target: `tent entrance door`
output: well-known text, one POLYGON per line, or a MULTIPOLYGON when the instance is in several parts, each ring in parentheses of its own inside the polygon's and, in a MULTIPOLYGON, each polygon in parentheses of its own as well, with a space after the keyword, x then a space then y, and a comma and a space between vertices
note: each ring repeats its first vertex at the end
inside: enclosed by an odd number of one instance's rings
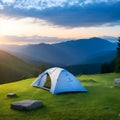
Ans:
POLYGON ((51 79, 49 75, 50 74, 46 74, 46 80, 43 87, 49 90, 51 87, 51 79))

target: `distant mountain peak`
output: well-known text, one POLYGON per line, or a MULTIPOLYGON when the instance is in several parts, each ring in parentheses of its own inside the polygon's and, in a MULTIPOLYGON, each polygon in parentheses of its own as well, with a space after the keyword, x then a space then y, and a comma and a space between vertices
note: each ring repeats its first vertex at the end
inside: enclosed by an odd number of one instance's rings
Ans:
POLYGON ((92 38, 88 38, 88 40, 106 40, 98 37, 90 37, 92 38))

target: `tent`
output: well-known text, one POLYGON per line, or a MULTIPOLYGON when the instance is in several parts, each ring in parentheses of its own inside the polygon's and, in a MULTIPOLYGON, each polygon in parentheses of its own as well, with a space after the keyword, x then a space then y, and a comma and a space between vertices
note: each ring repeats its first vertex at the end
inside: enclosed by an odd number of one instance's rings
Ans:
POLYGON ((48 90, 53 94, 56 94, 66 92, 87 92, 87 91, 81 84, 77 78, 71 74, 71 73, 64 69, 57 67, 53 67, 55 68, 51 68, 45 71, 41 74, 38 77, 32 84, 32 86, 37 87, 38 87, 48 90))

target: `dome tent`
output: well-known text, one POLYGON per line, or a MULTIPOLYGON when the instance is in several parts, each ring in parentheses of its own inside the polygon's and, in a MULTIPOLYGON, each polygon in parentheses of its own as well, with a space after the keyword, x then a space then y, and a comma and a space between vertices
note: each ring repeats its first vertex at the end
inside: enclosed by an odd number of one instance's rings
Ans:
POLYGON ((71 74, 71 73, 64 69, 56 67, 52 68, 51 68, 47 70, 40 74, 36 80, 31 84, 33 85, 31 86, 38 87, 49 90, 52 94, 56 94, 66 92, 87 92, 87 91, 76 78, 76 77, 71 74))

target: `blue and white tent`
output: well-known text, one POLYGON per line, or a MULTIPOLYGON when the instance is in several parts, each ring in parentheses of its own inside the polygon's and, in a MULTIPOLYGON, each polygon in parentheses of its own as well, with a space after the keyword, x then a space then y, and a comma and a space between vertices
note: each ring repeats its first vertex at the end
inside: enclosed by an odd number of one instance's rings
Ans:
POLYGON ((55 67, 53 68, 51 68, 47 70, 38 76, 38 77, 32 84, 32 86, 43 88, 49 90, 52 94, 56 94, 66 92, 87 92, 87 91, 82 85, 78 79, 69 72, 66 70, 61 68, 55 67))

